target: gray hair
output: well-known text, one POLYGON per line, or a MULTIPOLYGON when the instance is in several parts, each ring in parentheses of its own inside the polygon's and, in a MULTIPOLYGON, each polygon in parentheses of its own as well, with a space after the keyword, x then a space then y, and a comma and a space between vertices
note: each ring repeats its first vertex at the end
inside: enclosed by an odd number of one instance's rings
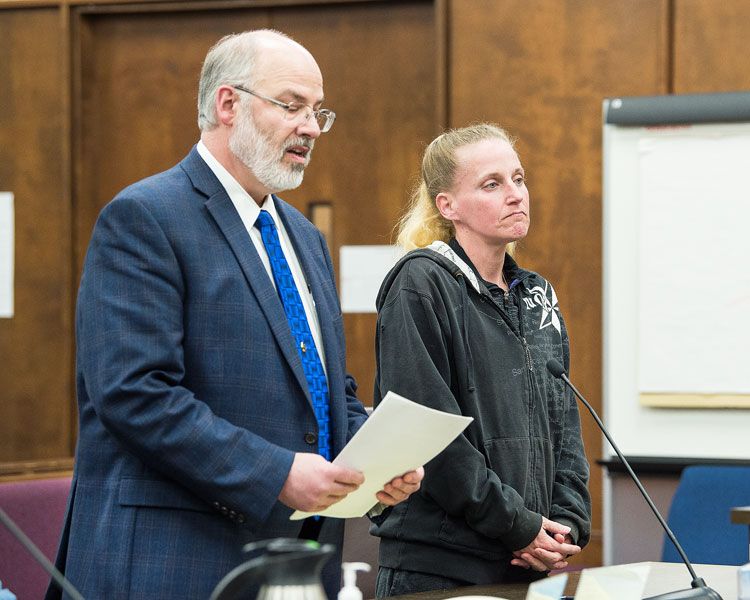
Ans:
POLYGON ((253 87, 257 54, 261 45, 261 40, 270 36, 277 36, 290 40, 289 36, 271 29, 263 29, 228 35, 220 39, 209 51, 204 61, 200 75, 197 106, 198 110, 198 126, 201 131, 211 130, 219 126, 215 105, 216 90, 222 85, 230 85, 241 84, 253 87))

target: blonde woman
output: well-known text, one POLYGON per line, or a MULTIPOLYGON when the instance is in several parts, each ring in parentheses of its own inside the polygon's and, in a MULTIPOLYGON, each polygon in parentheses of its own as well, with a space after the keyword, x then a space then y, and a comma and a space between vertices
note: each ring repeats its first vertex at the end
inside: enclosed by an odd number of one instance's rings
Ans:
POLYGON ((422 181, 399 228, 398 242, 410 251, 387 276, 379 293, 376 355, 375 405, 390 390, 430 407, 475 418, 465 432, 427 466, 421 490, 400 505, 388 510, 372 527, 372 533, 381 537, 377 597, 472 585, 531 580, 567 565, 567 557, 578 553, 590 537, 589 467, 584 452, 576 403, 560 381, 549 375, 544 365, 553 357, 569 368, 568 337, 553 288, 542 276, 519 267, 511 256, 513 244, 527 235, 530 222, 530 202, 523 169, 509 134, 494 124, 480 124, 443 133, 426 148, 422 165, 422 181))

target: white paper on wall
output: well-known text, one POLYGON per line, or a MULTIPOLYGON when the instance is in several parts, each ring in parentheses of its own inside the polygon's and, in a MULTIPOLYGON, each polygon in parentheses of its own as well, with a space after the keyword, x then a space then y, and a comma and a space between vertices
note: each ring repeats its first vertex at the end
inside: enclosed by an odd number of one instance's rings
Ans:
POLYGON ((342 312, 347 313, 371 313, 376 312, 376 298, 382 282, 388 272, 396 263, 403 254, 403 250, 399 246, 385 245, 359 245, 355 246, 342 246, 340 250, 340 279, 342 312))
POLYGON ((0 192, 0 318, 11 318, 14 314, 14 197, 12 192, 0 192))

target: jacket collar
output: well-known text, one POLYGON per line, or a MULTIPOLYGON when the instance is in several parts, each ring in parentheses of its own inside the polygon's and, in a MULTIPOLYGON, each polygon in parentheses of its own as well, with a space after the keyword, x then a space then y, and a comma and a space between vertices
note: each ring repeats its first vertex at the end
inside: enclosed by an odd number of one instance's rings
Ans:
MULTIPOLYGON (((459 256, 458 252, 450 245, 438 240, 425 247, 445 257, 458 267, 475 290, 479 293, 482 291, 479 284, 479 278, 478 274, 466 255, 458 244, 458 242, 455 243, 461 251, 463 257, 459 256)), ((453 238, 451 242, 456 241, 453 238)))
MULTIPOLYGON (((512 288, 526 278, 531 273, 520 268, 511 255, 506 252, 504 259, 503 271, 506 281, 509 282, 509 287, 512 288)), ((468 255, 463 248, 455 238, 451 238, 447 244, 452 251, 468 266, 475 275, 488 289, 495 284, 485 281, 481 276, 468 255)))

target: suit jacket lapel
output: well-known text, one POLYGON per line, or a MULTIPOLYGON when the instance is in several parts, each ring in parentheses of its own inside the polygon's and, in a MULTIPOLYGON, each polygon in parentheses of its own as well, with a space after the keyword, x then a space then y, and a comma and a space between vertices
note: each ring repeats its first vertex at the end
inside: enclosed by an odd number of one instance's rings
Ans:
POLYGON ((197 189, 209 197, 205 205, 225 237, 239 263, 244 275, 260 306, 285 358, 288 362, 306 397, 311 402, 306 378, 284 310, 278 295, 257 253, 248 233, 228 195, 211 171, 194 148, 183 162, 183 167, 197 189))

